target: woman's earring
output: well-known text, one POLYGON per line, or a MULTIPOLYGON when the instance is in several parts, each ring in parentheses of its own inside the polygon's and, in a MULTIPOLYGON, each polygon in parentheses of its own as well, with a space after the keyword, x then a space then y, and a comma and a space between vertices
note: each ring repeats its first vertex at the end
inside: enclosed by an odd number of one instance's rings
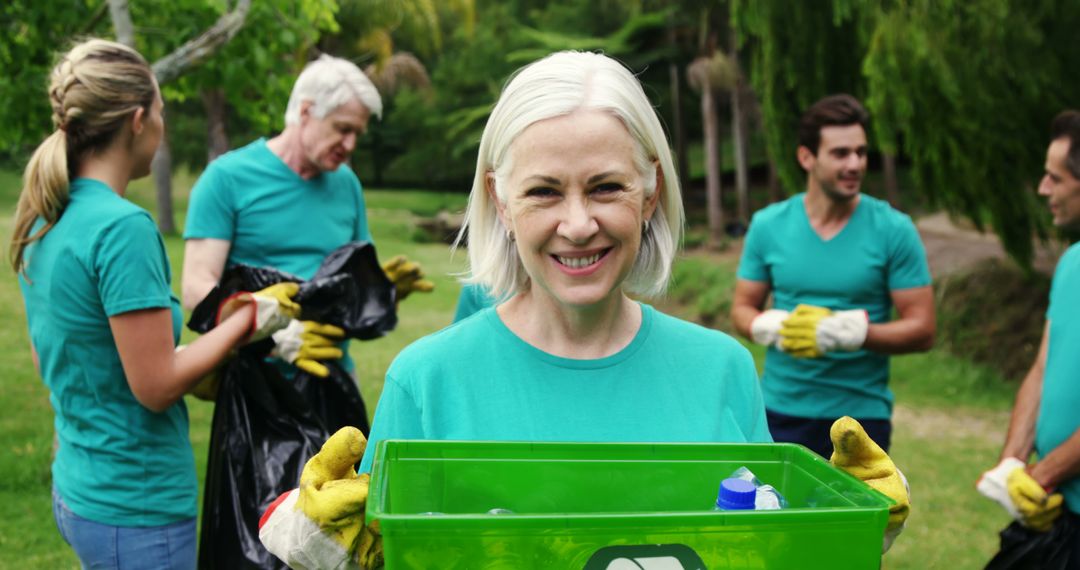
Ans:
POLYGON ((643 234, 647 234, 649 230, 650 221, 649 219, 645 219, 643 225, 643 234))
POLYGON ((510 242, 514 242, 515 240, 514 232, 510 229, 506 229, 506 236, 508 241, 510 242))

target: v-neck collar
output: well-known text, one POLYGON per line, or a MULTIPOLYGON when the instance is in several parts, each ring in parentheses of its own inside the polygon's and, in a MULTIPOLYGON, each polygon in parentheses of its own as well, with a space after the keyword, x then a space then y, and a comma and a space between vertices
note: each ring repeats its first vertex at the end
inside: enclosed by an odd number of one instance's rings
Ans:
POLYGON ((798 205, 806 227, 809 231, 820 243, 825 244, 835 243, 848 229, 859 214, 860 211, 863 210, 864 196, 860 195, 858 198, 859 201, 854 210, 841 228, 831 237, 827 239, 823 238, 813 226, 809 216, 805 202, 807 195, 805 191, 799 195, 798 205))

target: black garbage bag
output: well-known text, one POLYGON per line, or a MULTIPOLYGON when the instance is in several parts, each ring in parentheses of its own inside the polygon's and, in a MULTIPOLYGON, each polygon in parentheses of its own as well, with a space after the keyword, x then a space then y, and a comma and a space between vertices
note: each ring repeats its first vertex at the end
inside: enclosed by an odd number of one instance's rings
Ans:
POLYGON ((1000 550, 986 566, 986 570, 1080 570, 1080 516, 1066 510, 1048 532, 1040 532, 1029 529, 1015 521, 1000 532, 1000 550))
MULTIPOLYGON (((279 365, 264 358, 273 345, 270 339, 243 347, 221 370, 211 434, 200 537, 199 568, 207 569, 286 568, 258 540, 258 522, 264 509, 282 493, 297 486, 304 464, 338 428, 348 425, 357 426, 366 436, 369 430, 366 408, 353 378, 335 362, 325 363, 330 370, 329 378, 317 378, 297 369, 292 378, 285 378, 279 365)), ((396 324, 394 288, 381 270, 371 243, 351 243, 332 252, 309 282, 272 269, 238 265, 227 269, 218 285, 194 310, 187 327, 202 334, 215 327, 217 308, 224 299, 238 291, 255 291, 282 281, 300 282, 300 289, 294 299, 302 305, 301 318, 340 326, 351 339, 374 339, 393 329, 396 324)))

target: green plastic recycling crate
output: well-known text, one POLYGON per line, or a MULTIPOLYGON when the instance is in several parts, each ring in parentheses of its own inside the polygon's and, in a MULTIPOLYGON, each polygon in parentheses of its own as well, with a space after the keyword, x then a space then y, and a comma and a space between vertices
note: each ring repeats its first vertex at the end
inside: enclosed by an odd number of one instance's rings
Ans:
POLYGON ((609 570, 624 569, 878 569, 890 500, 801 446, 789 444, 566 443, 417 441, 388 440, 377 444, 366 516, 380 522, 387 568, 472 568, 609 570), (788 501, 789 509, 767 511, 715 511, 713 507, 720 482, 742 465, 750 469, 763 483, 773 485, 788 501))

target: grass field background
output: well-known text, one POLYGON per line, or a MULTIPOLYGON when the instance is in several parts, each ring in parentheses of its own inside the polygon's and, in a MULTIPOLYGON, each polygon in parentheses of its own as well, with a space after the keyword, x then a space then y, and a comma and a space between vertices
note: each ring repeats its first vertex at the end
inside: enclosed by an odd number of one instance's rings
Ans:
MULTIPOLYGON (((892 380, 898 403, 892 455, 907 475, 913 490, 913 511, 907 529, 886 559, 887 569, 981 568, 996 549, 997 532, 1007 521, 1007 514, 975 493, 974 483, 979 474, 994 463, 1000 448, 1015 387, 993 371, 938 351, 894 358, 892 380)), ((55 530, 50 507, 50 460, 52 444, 52 413, 45 388, 33 369, 21 296, 13 273, 7 270, 0 279, 0 568, 78 568, 77 560, 55 530)), ((382 339, 352 345, 364 398, 373 414, 388 363, 409 343, 450 323, 459 288, 452 275, 464 267, 464 251, 452 258, 445 244, 415 242, 417 215, 431 215, 442 208, 459 209, 465 203, 463 195, 417 191, 368 191, 366 195, 370 224, 381 258, 403 253, 421 262, 437 286, 433 295, 414 295, 401 305, 398 328, 382 339)), ((734 271, 733 260, 695 251, 679 258, 674 289, 662 306, 674 313, 724 327, 723 307, 729 298, 734 271)), ((193 446, 200 477, 205 468, 212 404, 188 398, 193 446)), ((0 170, 0 234, 8 237, 20 182, 18 174, 0 170)), ((176 208, 181 226, 193 175, 180 172, 176 178, 176 208)), ((177 294, 184 243, 179 236, 166 236, 177 294)), ((153 211, 152 191, 148 181, 139 181, 130 188, 129 198, 153 211)), ((752 346, 760 365, 763 351, 752 346)), ((317 230, 318 220, 312 220, 312 230, 317 230)))

